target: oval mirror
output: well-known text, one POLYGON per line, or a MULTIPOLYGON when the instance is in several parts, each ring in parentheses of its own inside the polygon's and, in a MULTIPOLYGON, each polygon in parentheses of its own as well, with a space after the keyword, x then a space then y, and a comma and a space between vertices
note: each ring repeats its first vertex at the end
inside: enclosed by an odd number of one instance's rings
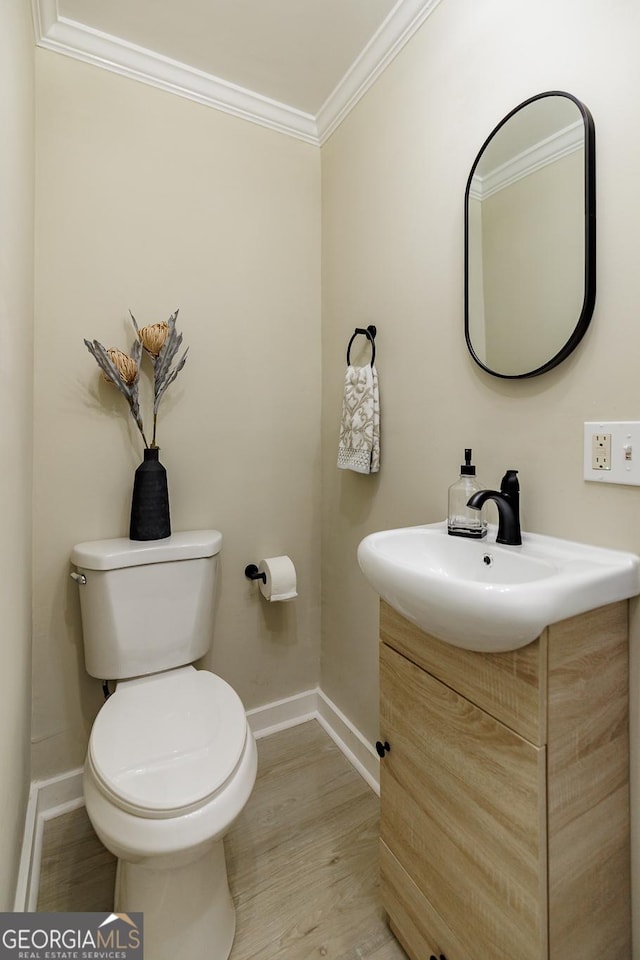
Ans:
POLYGON ((592 118, 586 107, 571 94, 554 91, 531 97, 508 114, 486 139, 471 169, 465 193, 465 337, 474 360, 487 372, 503 378, 534 377, 556 366, 574 350, 588 328, 595 301, 595 132, 592 118))

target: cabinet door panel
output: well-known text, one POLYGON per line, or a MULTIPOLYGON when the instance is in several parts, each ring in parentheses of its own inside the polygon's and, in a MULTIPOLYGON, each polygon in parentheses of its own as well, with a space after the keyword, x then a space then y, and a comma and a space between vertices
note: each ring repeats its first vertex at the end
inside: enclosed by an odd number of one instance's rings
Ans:
POLYGON ((394 651, 381 644, 381 732, 392 747, 381 765, 381 838, 461 944, 468 956, 484 960, 541 960, 547 956, 545 784, 545 753, 394 651))
POLYGON ((383 898, 393 932, 404 948, 414 960, 424 960, 433 955, 445 955, 447 960, 480 960, 477 953, 472 954, 460 946, 458 940, 422 894, 385 844, 380 842, 380 881, 383 898))
POLYGON ((380 634, 383 641, 527 739, 540 747, 546 743, 546 670, 547 638, 545 630, 539 639, 521 649, 502 653, 485 654, 456 647, 436 639, 409 622, 382 600, 380 604, 380 634))

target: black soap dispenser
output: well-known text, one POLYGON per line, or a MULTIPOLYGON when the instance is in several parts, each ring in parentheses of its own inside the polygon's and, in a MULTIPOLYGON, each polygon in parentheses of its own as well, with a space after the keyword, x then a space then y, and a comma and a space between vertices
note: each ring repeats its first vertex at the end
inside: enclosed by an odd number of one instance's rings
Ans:
POLYGON ((457 481, 450 486, 448 493, 448 533, 451 535, 477 539, 483 538, 487 531, 487 524, 480 511, 468 507, 467 503, 471 496, 482 489, 476 477, 476 468, 471 462, 472 449, 465 448, 465 462, 460 468, 460 475, 457 481))

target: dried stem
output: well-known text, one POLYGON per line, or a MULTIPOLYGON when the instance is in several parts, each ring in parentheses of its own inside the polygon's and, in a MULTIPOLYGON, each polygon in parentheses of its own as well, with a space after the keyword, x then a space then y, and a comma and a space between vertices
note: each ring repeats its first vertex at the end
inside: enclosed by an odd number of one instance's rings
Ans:
POLYGON ((107 377, 126 398, 133 418, 139 430, 146 448, 157 448, 156 437, 158 408, 161 399, 167 389, 176 378, 184 366, 188 352, 188 347, 180 359, 172 366, 182 342, 182 334, 177 332, 175 325, 179 310, 175 310, 166 324, 160 323, 146 327, 141 331, 133 314, 129 311, 136 335, 130 355, 136 366, 135 378, 129 383, 124 381, 104 346, 97 340, 83 340, 88 350, 92 354, 107 377), (139 393, 139 379, 143 349, 150 359, 154 372, 153 432, 151 446, 147 441, 140 412, 139 393), (148 349, 146 344, 155 341, 160 344, 162 337, 162 327, 166 327, 166 336, 162 345, 157 354, 148 349))
POLYGON ((134 343, 131 356, 137 363, 136 377, 131 385, 122 380, 119 372, 110 357, 105 347, 98 340, 90 341, 85 339, 84 343, 110 381, 114 384, 127 400, 131 414, 141 434, 145 447, 148 446, 144 432, 143 423, 140 415, 138 390, 141 352, 134 343))

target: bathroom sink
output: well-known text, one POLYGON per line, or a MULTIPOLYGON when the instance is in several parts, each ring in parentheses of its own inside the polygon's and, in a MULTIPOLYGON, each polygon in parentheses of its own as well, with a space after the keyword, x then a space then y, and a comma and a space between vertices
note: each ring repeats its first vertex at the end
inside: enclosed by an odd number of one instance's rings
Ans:
POLYGON ((446 522, 432 524, 377 532, 365 537, 358 547, 358 560, 365 577, 378 594, 402 615, 433 636, 456 646, 471 650, 495 652, 517 649, 534 640, 547 625, 604 605, 634 596, 640 592, 640 559, 637 555, 524 532, 521 546, 506 546, 495 543, 496 530, 490 526, 486 539, 472 540, 448 535, 446 522))

